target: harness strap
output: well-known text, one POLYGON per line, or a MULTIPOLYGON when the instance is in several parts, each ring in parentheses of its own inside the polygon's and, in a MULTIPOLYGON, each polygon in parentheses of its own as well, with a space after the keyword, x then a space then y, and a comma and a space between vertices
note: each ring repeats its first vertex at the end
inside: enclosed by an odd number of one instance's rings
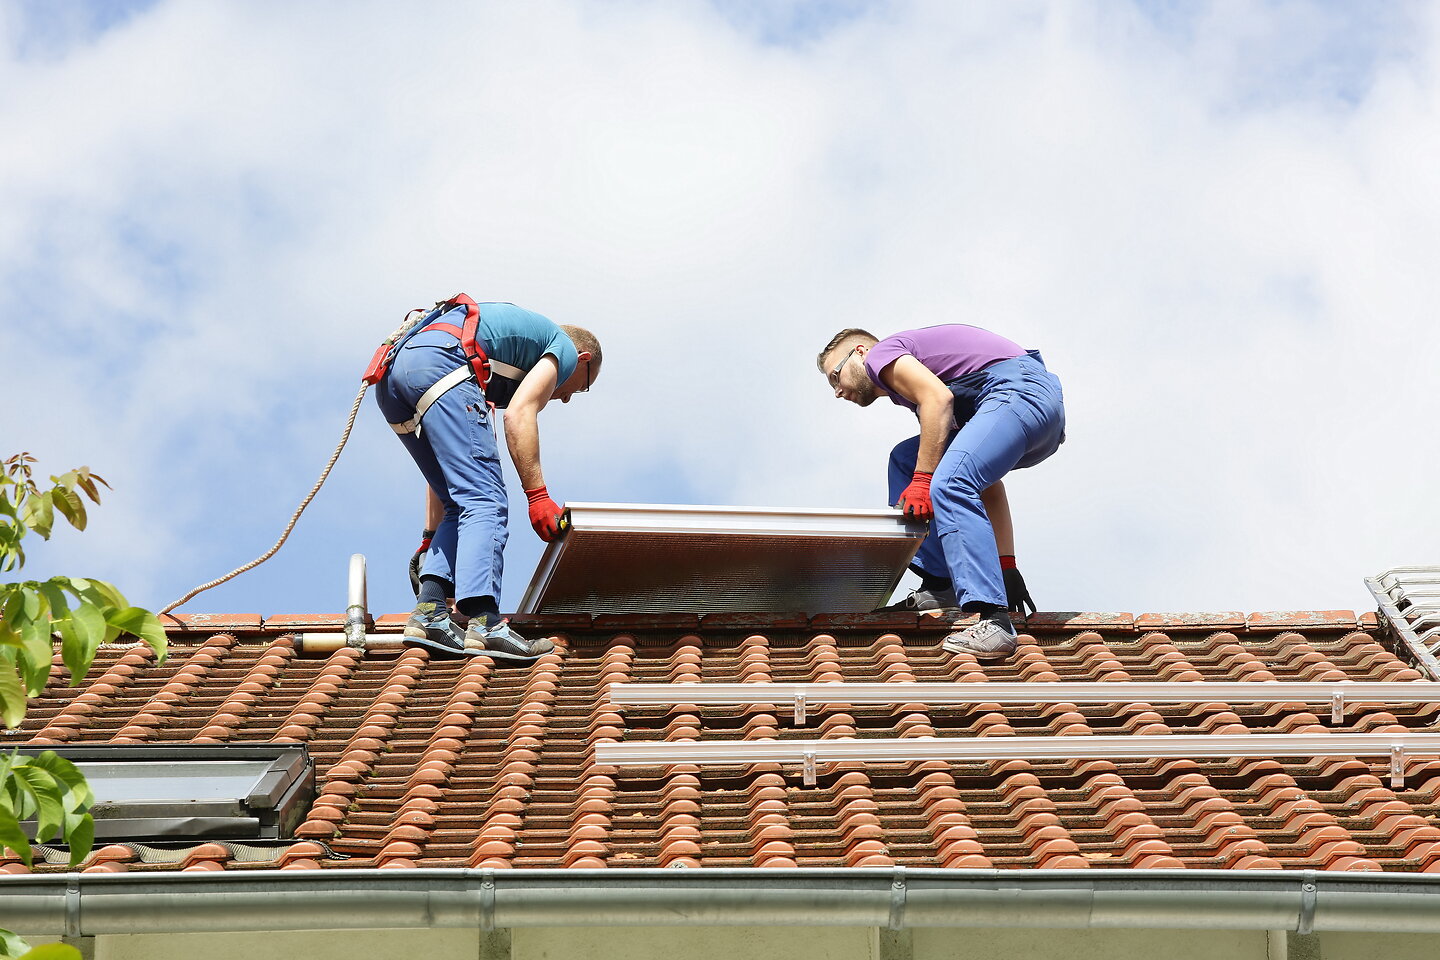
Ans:
POLYGON ((417 403, 414 416, 409 420, 402 423, 390 423, 391 428, 398 434, 419 434, 422 419, 428 410, 441 396, 460 383, 468 379, 471 373, 471 367, 467 364, 454 369, 426 390, 417 403))
MULTIPOLYGON (((527 371, 511 364, 490 360, 478 342, 479 309, 477 303, 466 294, 462 293, 436 307, 441 308, 459 304, 466 308, 466 316, 461 327, 446 321, 433 322, 413 332, 418 333, 436 330, 449 334, 459 340, 468 362, 451 371, 425 391, 417 403, 413 417, 401 423, 390 423, 391 428, 399 435, 419 434, 424 415, 437 400, 452 388, 473 374, 482 391, 486 388, 492 374, 518 382, 524 378, 527 371)), ((367 371, 367 383, 378 381, 388 370, 390 344, 382 345, 381 351, 386 353, 373 380, 369 379, 372 371, 367 371)), ((372 369, 377 367, 376 361, 372 359, 372 369)), ((382 357, 377 352, 377 361, 382 357)))
POLYGON ((492 374, 501 376, 503 378, 516 381, 523 380, 526 374, 525 370, 516 366, 495 360, 490 360, 489 364, 492 374))
POLYGON ((478 304, 466 294, 460 292, 450 302, 466 306, 466 315, 459 338, 462 347, 474 372, 477 381, 482 387, 488 382, 490 371, 490 364, 487 357, 477 344, 477 337, 479 318, 478 304))
MULTIPOLYGON (((485 363, 490 364, 490 376, 497 374, 507 380, 526 380, 526 370, 501 360, 493 360, 489 357, 485 357, 485 363)), ((420 327, 419 332, 427 332, 433 330, 441 331, 464 343, 464 332, 454 324, 442 320, 420 327)), ((479 353, 484 353, 477 342, 474 349, 479 353)))
MULTIPOLYGON (((517 381, 522 380, 526 374, 525 370, 516 366, 486 357, 489 369, 491 375, 498 375, 504 378, 517 381)), ((421 328, 418 332, 422 333, 437 330, 448 334, 463 342, 463 330, 450 322, 438 321, 421 328)), ((484 352, 479 350, 478 342, 475 346, 477 352, 484 352)))

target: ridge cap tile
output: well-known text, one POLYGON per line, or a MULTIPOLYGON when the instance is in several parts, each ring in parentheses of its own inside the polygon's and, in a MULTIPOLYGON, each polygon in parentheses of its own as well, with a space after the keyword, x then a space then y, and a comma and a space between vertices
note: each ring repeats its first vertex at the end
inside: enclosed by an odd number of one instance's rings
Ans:
POLYGON ((1238 611, 1222 611, 1220 612, 1152 612, 1141 614, 1135 618, 1135 626, 1137 630, 1197 630, 1214 631, 1229 628, 1243 630, 1247 622, 1246 614, 1238 611))
POLYGON ((1027 627, 1058 628, 1079 630, 1092 629, 1103 627, 1111 631, 1132 632, 1136 629, 1136 619, 1135 614, 1128 612, 1039 611, 1022 620, 1027 627))
POLYGON ((266 632, 277 631, 289 632, 295 627, 343 627, 346 622, 345 614, 277 614, 264 619, 263 628, 266 632))
MULTIPOLYGON (((866 613, 815 614, 808 618, 808 626, 815 630, 846 629, 914 629, 920 625, 920 617, 917 613, 898 611, 875 611, 866 613)), ((938 619, 930 616, 925 619, 938 619)))
POLYGON ((1247 619, 1247 628, 1253 631, 1274 631, 1295 630, 1301 628, 1358 628, 1359 620, 1353 610, 1283 610, 1281 611, 1262 611, 1250 613, 1247 619))
POLYGON ((699 630, 700 615, 692 613, 645 613, 607 613, 594 615, 591 621, 591 628, 598 630, 648 629, 670 630, 677 629, 691 631, 699 630))
POLYGON ((590 614, 576 613, 538 614, 531 613, 511 613, 506 616, 511 624, 523 633, 525 628, 540 629, 557 632, 567 632, 589 630, 593 628, 593 618, 590 614))
POLYGON ((221 614, 213 613, 185 614, 167 613, 159 615, 159 620, 168 633, 195 630, 223 631, 233 629, 260 630, 262 625, 262 616, 258 614, 221 614))
POLYGON ((719 612, 700 614, 699 626, 702 631, 706 628, 732 630, 805 630, 810 624, 810 618, 803 614, 719 612))

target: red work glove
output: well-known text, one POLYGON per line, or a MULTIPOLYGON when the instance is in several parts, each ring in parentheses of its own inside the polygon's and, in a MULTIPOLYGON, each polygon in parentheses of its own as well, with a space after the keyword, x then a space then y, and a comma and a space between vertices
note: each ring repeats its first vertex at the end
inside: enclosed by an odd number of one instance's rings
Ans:
POLYGON ((903 491, 897 504, 904 515, 927 521, 933 517, 933 508, 931 498, 931 484, 933 473, 917 472, 913 476, 911 483, 903 491))
POLYGON ((529 518, 533 528, 539 537, 546 542, 554 541, 563 531, 564 510, 551 499, 544 485, 525 491, 529 504, 529 518))

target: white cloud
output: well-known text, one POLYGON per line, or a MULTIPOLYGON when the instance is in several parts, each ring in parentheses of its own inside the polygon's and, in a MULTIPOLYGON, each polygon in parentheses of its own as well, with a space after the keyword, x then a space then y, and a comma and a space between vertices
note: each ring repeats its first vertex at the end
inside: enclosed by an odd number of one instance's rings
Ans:
MULTIPOLYGON (((1042 350, 1067 387, 1071 437, 1059 456, 1010 482, 1023 566, 1043 606, 1072 609, 1368 607, 1360 576, 1400 563, 1433 561, 1435 514, 1424 480, 1438 459, 1425 437, 1438 335, 1425 313, 1437 299, 1437 21, 1427 8, 1389 8, 1369 26, 1325 6, 1218 3, 1179 23, 1113 4, 854 4, 782 41, 787 18, 695 4, 553 2, 517 5, 161 3, 90 39, 0 60, 0 340, 11 401, 0 415, 4 447, 34 449, 52 470, 87 461, 117 485, 90 532, 35 552, 35 572, 82 565, 156 606, 266 549, 326 458, 370 351, 409 307, 463 290, 593 327, 607 345, 605 376, 593 393, 542 417, 547 480, 558 497, 863 506, 883 498, 885 452, 910 426, 899 411, 843 407, 826 394, 812 355, 837 327, 858 323, 880 332, 947 320, 980 323, 1042 350)), ((377 610, 407 605, 402 571, 420 514, 412 471, 369 403, 336 475, 276 560, 192 603, 190 610, 338 610, 347 553, 370 555, 377 610)), ((506 594, 517 598, 539 549, 517 509, 506 594)), ((0 18, 0 43, 13 51, 31 24, 0 18)))

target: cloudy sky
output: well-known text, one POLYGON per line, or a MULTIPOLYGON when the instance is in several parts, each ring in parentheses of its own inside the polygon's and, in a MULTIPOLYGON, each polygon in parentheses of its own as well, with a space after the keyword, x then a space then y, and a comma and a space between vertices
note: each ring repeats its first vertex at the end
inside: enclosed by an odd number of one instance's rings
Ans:
MULTIPOLYGON (((115 486, 87 531, 33 546, 27 577, 66 572, 107 578, 154 609, 268 549, 332 451, 372 350, 410 308, 463 291, 594 328, 608 353, 597 389, 541 416, 545 477, 557 500, 855 507, 883 504, 886 453, 914 424, 889 403, 862 410, 830 397, 812 357, 838 327, 860 324, 879 333, 949 321, 980 324, 1040 350, 1066 387, 1070 439, 1052 460, 1008 479, 1021 565, 1043 610, 1373 609, 1361 578, 1399 564, 1437 562, 1437 359, 1440 355, 1440 12, 1433 4, 1320 2, 768 2, 764 0, 542 0, 496 3, 0 0, 0 453, 31 450, 51 472, 87 463, 115 486)), ((424 517, 415 470, 369 399, 330 481, 275 559, 183 607, 187 612, 340 612, 349 554, 368 555, 372 612, 401 612, 412 604, 404 569, 424 517)), ((504 608, 517 602, 541 551, 508 463, 514 517, 504 608)))

